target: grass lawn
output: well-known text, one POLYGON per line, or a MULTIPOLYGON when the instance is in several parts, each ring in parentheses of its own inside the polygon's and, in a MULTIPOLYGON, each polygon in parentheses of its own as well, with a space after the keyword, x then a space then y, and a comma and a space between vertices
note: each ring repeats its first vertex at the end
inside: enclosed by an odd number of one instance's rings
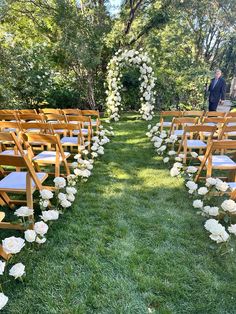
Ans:
MULTIPOLYGON (((136 119, 130 115, 114 125, 116 136, 105 148, 105 154, 95 165, 93 176, 80 188, 73 208, 62 216, 60 220, 52 225, 48 235, 48 240, 38 251, 28 252, 23 249, 21 261, 26 264, 27 274, 24 285, 11 281, 4 291, 10 300, 2 313, 27 314, 81 313, 128 314, 151 313, 186 313, 211 314, 236 313, 236 254, 219 256, 209 248, 211 241, 203 227, 203 219, 195 213, 181 180, 170 177, 167 169, 155 154, 150 142, 145 135, 148 123, 136 119)), ((10 231, 8 235, 18 233, 10 231)))

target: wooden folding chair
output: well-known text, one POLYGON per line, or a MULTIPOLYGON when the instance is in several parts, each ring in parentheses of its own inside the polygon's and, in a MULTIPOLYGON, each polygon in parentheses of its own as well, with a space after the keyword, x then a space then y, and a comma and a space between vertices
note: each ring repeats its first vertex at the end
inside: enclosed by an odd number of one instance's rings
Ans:
POLYGON ((235 151, 236 149, 236 141, 232 140, 214 140, 209 143, 206 152, 204 156, 198 156, 198 158, 201 162, 201 165, 200 165, 197 173, 195 178, 195 182, 196 182, 200 179, 200 175, 204 168, 205 170, 206 168, 206 176, 207 178, 212 176, 212 172, 214 169, 219 170, 227 170, 231 171, 231 178, 232 176, 234 177, 232 181, 234 182, 235 180, 236 163, 229 156, 225 155, 214 155, 213 153, 217 151, 235 151))
POLYGON ((183 160, 184 164, 185 162, 186 164, 188 151, 190 151, 190 153, 193 149, 197 149, 201 154, 203 150, 207 148, 207 145, 211 142, 213 135, 217 129, 217 126, 193 125, 194 126, 192 126, 185 126, 184 129, 184 133, 178 149, 178 153, 179 155, 183 147, 183 152, 185 156, 183 160), (206 132, 210 133, 209 137, 208 135, 207 144, 204 140, 205 138, 203 134, 205 133, 206 132))
MULTIPOLYGON (((5 139, 14 141, 18 151, 19 151, 19 155, 14 155, 10 156, 0 155, 0 171, 3 177, 0 181, 0 199, 7 205, 12 208, 16 205, 21 205, 26 204, 29 208, 33 208, 33 194, 35 190, 39 190, 43 189, 42 184, 47 178, 47 174, 42 172, 36 173, 34 168, 30 160, 23 150, 15 134, 13 133, 5 133, 5 139), (26 201, 24 200, 11 199, 8 194, 26 194, 26 201), (26 168, 26 171, 16 171, 8 173, 2 168, 5 166, 10 167, 14 167, 17 169, 26 168)), ((21 225, 8 223, 1 221, 0 224, 0 228, 13 229, 23 229, 21 225)), ((2 214, 2 221, 4 217, 2 214)))
MULTIPOLYGON (((89 143, 91 143, 91 138, 93 134, 92 130, 91 119, 90 117, 84 116, 72 116, 68 115, 67 118, 67 122, 71 124, 76 124, 80 123, 81 127, 81 130, 75 129, 73 133, 73 135, 77 135, 80 132, 82 132, 83 137, 86 138, 89 143)), ((90 145, 88 147, 90 150, 90 145)))
MULTIPOLYGON (((57 124, 60 123, 67 123, 67 119, 65 115, 63 114, 45 114, 45 118, 46 122, 50 124, 57 123, 57 124)), ((56 133, 59 134, 63 134, 64 132, 64 130, 63 129, 60 129, 56 130, 56 133)))
MULTIPOLYGON (((220 131, 218 139, 220 140, 225 139, 231 139, 231 138, 235 139, 236 135, 236 124, 232 124, 227 121, 223 126, 221 130, 220 131)), ((235 119, 236 121, 236 118, 235 119)))
POLYGON ((37 114, 37 110, 35 109, 20 109, 18 112, 21 114, 37 114))
POLYGON ((73 148, 77 149, 76 150, 76 153, 80 153, 82 151, 86 148, 83 133, 82 135, 81 124, 79 123, 75 123, 71 124, 67 123, 68 124, 52 124, 51 127, 55 135, 57 131, 57 130, 64 129, 64 135, 61 139, 61 145, 64 147, 69 147, 72 154, 73 148), (74 134, 76 130, 77 132, 76 136, 73 136, 73 132, 74 134))
POLYGON ((236 111, 231 111, 227 113, 226 115, 227 119, 229 117, 236 118, 236 111))
POLYGON ((43 114, 24 114, 18 113, 17 116, 19 122, 41 122, 41 123, 45 122, 45 119, 43 114))
MULTIPOLYGON (((99 126, 101 123, 100 118, 100 114, 98 110, 81 110, 81 112, 83 116, 87 116, 91 118, 91 126, 96 128, 97 132, 99 130, 99 126), (96 120, 93 120, 94 119, 96 120)), ((86 122, 83 124, 88 125, 89 122, 86 122)))
POLYGON ((61 110, 64 115, 80 115, 78 116, 82 115, 82 114, 81 110, 77 108, 72 108, 74 109, 63 109, 61 110))
MULTIPOLYGON (((4 137, 1 137, 0 140, 0 154, 8 155, 12 155, 16 154, 15 145, 14 140, 8 141, 9 140, 4 140, 4 137)), ((19 133, 21 130, 20 124, 17 122, 0 121, 0 130, 1 134, 12 132, 16 133, 14 134, 19 134, 19 133)))
POLYGON ((182 116, 185 117, 199 117, 199 121, 201 121, 201 120, 204 115, 204 111, 194 110, 191 110, 187 111, 183 111, 183 112, 182 116))
POLYGON ((173 119, 170 130, 169 135, 175 135, 178 137, 182 137, 184 133, 184 129, 186 126, 195 125, 196 125, 198 121, 198 117, 192 118, 194 117, 181 117, 179 118, 173 118, 173 119))
POLYGON ((225 112, 210 111, 206 111, 204 117, 225 117, 227 113, 225 112))
POLYGON ((0 111, 0 115, 2 114, 6 114, 13 115, 11 114, 15 115, 15 113, 19 110, 15 109, 1 109, 0 111))
POLYGON ((4 121, 13 122, 17 121, 17 115, 16 111, 12 111, 11 113, 0 113, 0 121, 4 121))
POLYGON ((61 164, 63 164, 66 172, 67 177, 70 173, 70 170, 68 165, 67 160, 70 156, 70 152, 64 152, 64 151, 61 144, 60 139, 58 134, 53 135, 47 134, 25 133, 21 135, 25 144, 33 142, 34 143, 41 143, 41 145, 47 145, 54 146, 56 150, 51 150, 43 151, 38 154, 32 158, 33 163, 36 165, 37 169, 41 169, 38 167, 41 165, 54 165, 55 167, 55 177, 61 176, 60 175, 60 168, 61 164))
POLYGON ((40 113, 47 114, 56 114, 61 115, 62 113, 61 109, 47 108, 43 108, 45 109, 40 109, 40 113))
POLYGON ((171 128, 173 118, 177 117, 181 117, 183 113, 182 111, 161 111, 160 116, 160 131, 161 131, 165 128, 171 128), (171 121, 166 121, 165 118, 167 118, 167 119, 171 118, 171 121))

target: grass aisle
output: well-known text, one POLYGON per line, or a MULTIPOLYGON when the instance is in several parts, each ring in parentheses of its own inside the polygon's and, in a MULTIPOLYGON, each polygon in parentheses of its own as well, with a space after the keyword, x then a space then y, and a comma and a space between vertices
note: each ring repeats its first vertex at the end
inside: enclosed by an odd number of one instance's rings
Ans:
POLYGON ((168 172, 156 156, 146 135, 147 123, 130 119, 121 121, 115 125, 116 137, 106 146, 105 154, 95 166, 94 174, 80 190, 72 211, 67 213, 49 229, 48 241, 40 250, 28 255, 22 253, 22 262, 26 264, 27 275, 25 285, 11 283, 5 292, 11 299, 4 312, 29 314, 78 313, 131 314, 148 313, 148 307, 155 313, 220 313, 236 313, 236 276, 235 255, 218 257, 209 248, 210 241, 202 225, 202 218, 196 215, 180 180, 170 178, 168 172))

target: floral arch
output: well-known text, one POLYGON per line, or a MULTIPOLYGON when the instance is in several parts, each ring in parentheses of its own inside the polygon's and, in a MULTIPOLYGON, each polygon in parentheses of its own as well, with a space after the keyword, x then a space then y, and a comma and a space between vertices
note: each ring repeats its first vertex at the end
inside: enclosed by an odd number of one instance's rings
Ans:
POLYGON ((155 97, 155 91, 153 91, 155 84, 155 80, 154 73, 151 64, 151 60, 148 56, 146 52, 144 54, 141 48, 139 51, 133 50, 121 50, 117 51, 114 57, 110 61, 107 68, 108 69, 107 82, 108 88, 106 92, 107 96, 106 103, 107 101, 107 111, 110 119, 112 120, 118 121, 120 117, 119 113, 119 109, 122 109, 120 90, 122 89, 122 84, 121 80, 122 74, 120 70, 129 64, 139 67, 140 75, 139 79, 140 83, 140 97, 141 107, 139 111, 143 119, 147 120, 151 120, 153 117, 153 113, 155 97))

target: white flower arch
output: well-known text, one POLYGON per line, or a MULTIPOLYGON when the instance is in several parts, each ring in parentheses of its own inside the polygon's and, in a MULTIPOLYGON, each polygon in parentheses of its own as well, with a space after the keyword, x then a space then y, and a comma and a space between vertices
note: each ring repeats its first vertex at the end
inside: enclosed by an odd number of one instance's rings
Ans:
POLYGON ((107 94, 107 111, 109 118, 118 121, 120 117, 119 112, 119 108, 122 109, 120 90, 123 87, 121 81, 122 74, 121 73, 121 69, 128 64, 134 65, 139 67, 140 73, 139 81, 141 81, 140 88, 141 98, 140 96, 141 106, 139 110, 141 114, 143 119, 147 120, 151 120, 153 117, 154 111, 153 113, 155 98, 155 92, 153 91, 155 84, 155 80, 154 73, 151 64, 151 60, 148 56, 147 53, 143 53, 141 48, 139 51, 133 50, 121 50, 117 51, 114 57, 110 61, 107 68, 108 70, 107 80, 108 88, 106 92, 107 94))

